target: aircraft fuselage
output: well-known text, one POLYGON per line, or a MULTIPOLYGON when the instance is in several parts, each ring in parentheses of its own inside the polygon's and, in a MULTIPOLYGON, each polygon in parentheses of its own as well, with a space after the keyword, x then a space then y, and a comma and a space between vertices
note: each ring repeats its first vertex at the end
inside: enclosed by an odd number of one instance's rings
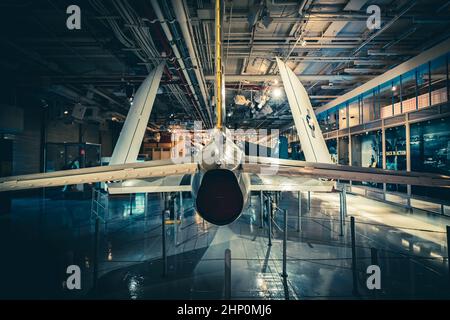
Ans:
POLYGON ((231 137, 224 132, 217 130, 213 135, 212 141, 201 150, 200 169, 192 178, 192 194, 194 198, 196 210, 202 218, 211 223, 218 225, 226 225, 236 220, 245 208, 248 202, 249 194, 250 179, 248 174, 240 172, 240 166, 244 157, 243 151, 232 141, 231 137))

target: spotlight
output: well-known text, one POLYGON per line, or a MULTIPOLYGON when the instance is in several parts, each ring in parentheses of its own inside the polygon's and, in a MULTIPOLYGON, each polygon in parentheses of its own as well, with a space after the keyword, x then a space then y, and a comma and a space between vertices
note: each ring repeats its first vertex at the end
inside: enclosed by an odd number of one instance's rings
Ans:
POLYGON ((68 109, 67 111, 66 109, 64 112, 64 115, 68 115, 69 113, 68 109))
POLYGON ((282 93, 282 90, 280 88, 276 88, 273 90, 273 94, 275 98, 277 98, 281 97, 282 93))
POLYGON ((396 91, 397 89, 397 87, 396 86, 392 86, 392 91, 396 91))

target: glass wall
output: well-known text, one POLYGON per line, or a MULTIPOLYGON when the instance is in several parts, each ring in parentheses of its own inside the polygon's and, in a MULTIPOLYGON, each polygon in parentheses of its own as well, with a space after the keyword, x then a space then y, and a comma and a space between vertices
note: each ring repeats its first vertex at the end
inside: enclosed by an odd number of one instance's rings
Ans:
POLYGON ((379 86, 379 91, 377 96, 379 104, 380 104, 380 114, 381 118, 385 118, 393 116, 393 96, 392 92, 393 88, 393 83, 394 82, 390 81, 379 86))
POLYGON ((375 90, 365 93, 362 97, 362 123, 366 123, 375 120, 379 118, 379 110, 377 110, 376 98, 375 94, 375 90))
POLYGON ((401 94, 402 92, 402 88, 401 83, 402 85, 401 77, 396 77, 398 78, 393 79, 391 83, 392 103, 392 109, 393 115, 398 115, 402 113, 402 98, 401 94))
MULTIPOLYGON (((352 136, 352 165, 356 166, 372 168, 382 168, 382 134, 381 130, 374 131, 358 134, 352 136)), ((383 188, 383 184, 371 183, 363 183, 355 181, 354 180, 353 184, 358 185, 366 185, 372 187, 383 188)))
POLYGON ((338 116, 339 114, 338 123, 339 129, 347 128, 348 126, 348 105, 346 102, 346 104, 340 107, 339 109, 338 116))
MULTIPOLYGON (((450 92, 448 88, 449 66, 449 59, 448 54, 424 64, 417 68, 390 80, 372 89, 337 106, 337 110, 332 111, 335 116, 337 111, 339 116, 335 117, 336 121, 335 129, 350 127, 382 118, 386 118, 423 108, 447 102, 449 99, 450 92)), ((327 131, 332 131, 332 126, 328 126, 327 131)), ((325 115, 319 114, 318 117, 325 117, 325 115)), ((327 116, 332 115, 326 111, 327 116)))
POLYGON ((446 57, 442 57, 431 62, 431 80, 430 84, 431 88, 431 105, 438 105, 447 102, 447 61, 446 57))
POLYGON ((430 90, 429 81, 431 73, 430 74, 429 64, 425 64, 418 68, 416 73, 417 77, 417 97, 418 109, 424 108, 429 106, 430 104, 430 90))
POLYGON ((349 118, 348 123, 349 127, 351 127, 360 124, 360 104, 359 97, 349 102, 348 114, 349 118))
POLYGON ((326 144, 328 148, 328 150, 331 156, 333 164, 334 163, 338 163, 337 152, 337 139, 328 139, 330 140, 326 140, 326 144))
POLYGON ((434 172, 448 174, 450 174, 450 118, 443 118, 420 123, 411 124, 411 165, 413 171, 434 172))
MULTIPOLYGON (((448 53, 374 87, 362 94, 342 103, 330 110, 318 115, 323 131, 327 132, 355 126, 430 107, 449 103, 450 97, 450 53, 448 53)), ((411 125, 411 166, 413 171, 450 173, 450 118, 444 118, 430 121, 426 120, 411 125)), ((337 140, 333 139, 327 141, 327 145, 332 156, 340 164, 367 167, 382 167, 382 152, 381 147, 382 135, 380 130, 352 135, 352 154, 349 160, 349 142, 348 137, 342 137, 337 140)), ((406 170, 406 134, 405 125, 392 128, 387 128, 385 133, 386 141, 386 169, 393 170, 406 170)), ((443 189, 423 188, 412 187, 413 194, 433 196, 450 199, 449 191, 443 196, 443 189)), ((387 191, 407 192, 406 186, 387 184, 387 191)), ((424 113, 415 115, 409 119, 417 120, 428 115, 424 113)), ((372 129, 381 127, 381 123, 374 123, 366 127, 372 129)))
MULTIPOLYGON (((385 133, 386 139, 386 169, 391 170, 406 170, 406 129, 404 125, 396 127, 392 128, 387 128, 385 133)), ((407 190, 406 185, 387 184, 387 191, 393 191, 406 192, 407 190)))
MULTIPOLYGON (((420 123, 411 124, 411 161, 412 171, 427 172, 432 172, 450 175, 450 118, 443 118, 420 123)), ((413 186, 412 189, 413 194, 421 195, 431 197, 436 197, 441 199, 448 200, 450 196, 450 191, 443 189, 417 187, 413 186)))
POLYGON ((338 158, 338 163, 344 165, 349 165, 349 140, 347 136, 343 137, 340 137, 338 140, 339 145, 338 147, 339 151, 338 158))
POLYGON ((410 112, 416 110, 417 101, 416 100, 416 94, 417 90, 416 83, 416 71, 414 70, 402 75, 401 80, 402 105, 402 112, 410 112))
POLYGON ((339 128, 339 120, 338 122, 339 114, 339 110, 337 107, 336 109, 328 111, 318 115, 317 118, 320 126, 323 133, 338 130, 339 128))

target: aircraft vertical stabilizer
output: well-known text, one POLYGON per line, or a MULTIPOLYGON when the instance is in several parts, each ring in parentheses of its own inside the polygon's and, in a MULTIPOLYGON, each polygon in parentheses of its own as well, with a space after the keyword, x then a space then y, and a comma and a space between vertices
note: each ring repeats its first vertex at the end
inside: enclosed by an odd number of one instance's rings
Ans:
POLYGON ((301 146, 307 162, 332 163, 331 157, 328 150, 319 125, 309 99, 307 92, 296 75, 277 57, 277 63, 284 86, 294 121, 299 137, 301 146))
POLYGON ((136 162, 147 126, 162 75, 164 67, 164 63, 161 64, 151 72, 140 86, 136 93, 132 104, 127 115, 125 122, 115 147, 110 161, 110 165, 122 164, 136 162))

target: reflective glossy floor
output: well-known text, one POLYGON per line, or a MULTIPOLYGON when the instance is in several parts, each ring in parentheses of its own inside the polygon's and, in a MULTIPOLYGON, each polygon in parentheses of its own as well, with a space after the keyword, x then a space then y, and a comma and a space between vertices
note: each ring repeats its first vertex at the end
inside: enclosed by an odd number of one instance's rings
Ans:
POLYGON ((307 194, 303 192, 302 215, 299 225, 297 193, 284 193, 278 206, 288 212, 287 277, 283 278, 283 212, 278 212, 274 218, 272 243, 269 247, 268 222, 265 218, 261 229, 259 195, 253 195, 251 205, 238 220, 229 226, 217 227, 204 222, 193 210, 191 199, 185 194, 182 210, 176 198, 175 211, 181 215, 181 222, 167 221, 165 228, 167 260, 165 276, 162 255, 162 200, 159 195, 150 195, 146 211, 144 195, 109 197, 109 213, 99 225, 98 250, 98 286, 93 289, 95 262, 95 224, 91 216, 91 200, 43 200, 39 197, 14 199, 11 214, 0 216, 0 298, 43 298, 178 299, 224 299, 224 251, 231 249, 231 299, 383 299, 448 298, 450 290, 447 261, 446 226, 450 224, 450 219, 419 211, 409 212, 402 208, 348 194, 347 199, 348 211, 342 236, 340 230, 338 193, 311 194, 311 209, 307 210, 307 194), (69 290, 65 287, 66 269, 70 265, 78 265, 81 270, 81 290, 69 290), (367 289, 367 267, 372 264, 379 265, 381 273, 381 290, 367 289), (353 278, 350 222, 350 216, 355 217, 356 272, 353 278))

